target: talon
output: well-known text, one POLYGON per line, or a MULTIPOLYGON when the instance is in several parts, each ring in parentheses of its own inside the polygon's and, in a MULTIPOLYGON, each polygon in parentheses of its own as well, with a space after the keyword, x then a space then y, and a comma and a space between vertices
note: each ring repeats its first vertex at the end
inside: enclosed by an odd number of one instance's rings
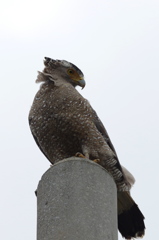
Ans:
POLYGON ((99 164, 100 163, 100 159, 95 159, 92 161, 99 164))
POLYGON ((78 152, 75 154, 75 157, 84 158, 86 158, 82 153, 78 152))

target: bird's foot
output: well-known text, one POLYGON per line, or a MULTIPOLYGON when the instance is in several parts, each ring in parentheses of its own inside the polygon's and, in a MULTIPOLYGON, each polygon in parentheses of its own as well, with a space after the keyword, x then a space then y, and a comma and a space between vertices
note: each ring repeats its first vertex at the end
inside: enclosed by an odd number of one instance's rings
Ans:
POLYGON ((99 164, 100 163, 100 159, 95 159, 92 161, 99 164))
MULTIPOLYGON (((75 154, 75 157, 84 158, 90 159, 86 157, 86 156, 79 152, 78 152, 75 154)), ((94 159, 93 162, 100 164, 100 159, 94 159)))
POLYGON ((84 158, 86 158, 82 153, 78 152, 75 154, 75 157, 84 158))

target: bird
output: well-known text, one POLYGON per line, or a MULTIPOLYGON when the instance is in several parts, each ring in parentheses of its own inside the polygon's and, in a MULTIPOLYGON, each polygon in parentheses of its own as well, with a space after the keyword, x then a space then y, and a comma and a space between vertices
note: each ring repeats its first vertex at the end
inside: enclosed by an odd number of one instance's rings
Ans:
POLYGON ((97 114, 88 101, 77 91, 76 87, 79 86, 83 89, 86 84, 82 71, 72 63, 65 60, 57 60, 46 57, 44 59, 44 67, 43 71, 39 71, 36 82, 41 84, 39 91, 36 94, 29 113, 29 123, 32 134, 38 146, 49 161, 53 164, 61 160, 74 156, 82 156, 93 161, 95 161, 107 170, 113 178, 116 184, 117 189, 118 223, 118 230, 125 239, 131 239, 144 236, 145 232, 145 228, 144 217, 138 206, 130 195, 130 190, 135 181, 134 178, 130 172, 120 164, 116 151, 104 126, 97 114))

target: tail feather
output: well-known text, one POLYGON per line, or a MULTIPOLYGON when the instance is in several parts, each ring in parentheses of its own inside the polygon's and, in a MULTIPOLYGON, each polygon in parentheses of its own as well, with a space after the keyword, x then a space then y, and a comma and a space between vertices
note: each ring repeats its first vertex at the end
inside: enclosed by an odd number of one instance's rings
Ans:
POLYGON ((125 239, 130 239, 139 237, 143 237, 145 230, 144 217, 137 205, 133 200, 129 194, 128 192, 118 192, 118 228, 123 237, 127 238, 125 239))

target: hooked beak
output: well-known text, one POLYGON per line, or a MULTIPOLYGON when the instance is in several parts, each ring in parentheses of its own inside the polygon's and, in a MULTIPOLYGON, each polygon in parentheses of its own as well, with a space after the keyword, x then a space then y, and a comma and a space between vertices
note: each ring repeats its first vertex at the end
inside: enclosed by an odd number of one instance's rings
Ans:
POLYGON ((81 79, 77 81, 77 84, 82 87, 82 89, 85 87, 86 83, 84 79, 82 77, 81 79))

